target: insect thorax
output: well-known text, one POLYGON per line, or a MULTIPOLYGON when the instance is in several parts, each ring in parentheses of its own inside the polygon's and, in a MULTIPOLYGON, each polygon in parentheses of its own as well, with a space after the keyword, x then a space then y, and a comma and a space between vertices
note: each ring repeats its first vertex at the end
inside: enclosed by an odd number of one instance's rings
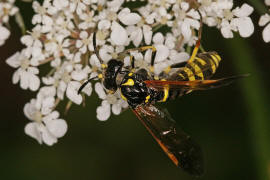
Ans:
POLYGON ((153 90, 147 87, 145 83, 144 82, 145 80, 149 80, 149 76, 147 75, 147 71, 143 69, 139 69, 136 73, 130 73, 126 74, 121 83, 120 88, 122 96, 126 101, 127 99, 128 104, 133 108, 141 104, 149 103, 154 100, 156 96, 156 92, 153 90))

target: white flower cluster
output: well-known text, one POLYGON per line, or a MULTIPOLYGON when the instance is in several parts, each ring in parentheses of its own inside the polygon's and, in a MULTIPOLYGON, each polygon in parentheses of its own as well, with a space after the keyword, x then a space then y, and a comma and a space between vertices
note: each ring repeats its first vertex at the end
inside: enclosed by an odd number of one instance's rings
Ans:
POLYGON ((2 46, 8 38, 10 36, 10 32, 7 28, 6 25, 8 24, 10 16, 14 16, 18 11, 18 9, 14 4, 15 0, 0 0, 0 46, 2 46))
MULTIPOLYGON (((67 111, 73 103, 81 105, 86 96, 92 95, 92 84, 90 83, 83 89, 82 94, 77 94, 79 87, 89 78, 95 77, 103 71, 100 63, 94 51, 93 42, 93 32, 96 32, 97 43, 100 56, 106 64, 112 58, 122 60, 126 66, 130 65, 130 55, 125 53, 122 59, 118 56, 130 46, 137 47, 147 45, 154 45, 158 51, 155 60, 155 74, 157 75, 169 65, 187 60, 189 55, 186 51, 186 47, 193 46, 198 38, 196 33, 200 26, 200 17, 202 16, 203 22, 210 26, 214 26, 221 30, 224 37, 229 38, 233 37, 232 31, 238 31, 243 38, 251 35, 254 29, 253 24, 248 16, 252 13, 253 8, 246 4, 238 8, 233 9, 233 0, 199 0, 192 4, 190 0, 149 0, 141 6, 134 8, 127 6, 124 0, 99 1, 95 0, 44 0, 42 4, 36 1, 32 2, 35 14, 32 20, 34 27, 29 33, 21 38, 21 42, 26 46, 21 52, 17 52, 5 61, 11 66, 17 69, 13 75, 12 80, 14 84, 19 83, 22 89, 29 89, 33 91, 38 91, 37 97, 25 105, 24 113, 32 122, 26 125, 24 132, 39 141, 51 145, 64 135, 67 129, 67 123, 59 118, 59 114, 55 109, 59 102, 67 97, 69 101, 66 107, 67 111), (39 73, 45 63, 50 67, 50 71, 44 77, 40 77, 39 73), (167 32, 163 33, 157 31, 162 27, 167 27, 167 32)), ((102 101, 97 110, 97 118, 103 121, 108 119, 112 113, 116 115, 120 114, 122 110, 128 107, 127 102, 122 99, 119 92, 111 94, 103 87, 102 82, 97 81, 94 86, 95 91, 102 101)), ((152 52, 148 50, 144 52, 131 52, 134 57, 136 68, 144 68, 149 70, 152 52)))
MULTIPOLYGON (((266 13, 260 17, 259 22, 259 26, 265 26, 265 27, 262 33, 263 39, 266 43, 270 42, 270 17, 269 13, 266 13)), ((265 0, 265 4, 268 6, 270 6, 270 0, 265 0)))

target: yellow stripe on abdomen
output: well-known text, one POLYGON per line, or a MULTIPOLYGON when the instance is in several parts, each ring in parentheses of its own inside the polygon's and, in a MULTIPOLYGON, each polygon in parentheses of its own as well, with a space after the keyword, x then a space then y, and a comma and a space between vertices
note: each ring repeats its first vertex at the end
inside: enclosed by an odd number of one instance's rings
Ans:
POLYGON ((203 66, 207 64, 208 63, 204 62, 206 61, 198 57, 195 57, 196 60, 203 66))
POLYGON ((191 69, 190 69, 186 67, 185 68, 184 66, 183 71, 187 74, 189 81, 194 81, 195 80, 195 76, 191 69))
POLYGON ((211 55, 210 55, 212 59, 213 60, 214 60, 216 67, 219 65, 219 62, 217 58, 215 57, 217 56, 211 55))
POLYGON ((204 80, 204 76, 202 71, 200 67, 196 64, 192 62, 193 63, 189 63, 190 66, 194 69, 195 75, 201 78, 201 80, 204 80))

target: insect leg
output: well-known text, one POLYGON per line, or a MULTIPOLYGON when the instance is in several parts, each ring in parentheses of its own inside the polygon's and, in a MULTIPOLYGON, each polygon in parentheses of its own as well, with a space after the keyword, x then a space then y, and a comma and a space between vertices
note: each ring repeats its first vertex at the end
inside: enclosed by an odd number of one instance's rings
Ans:
POLYGON ((134 56, 130 55, 130 61, 132 69, 132 71, 135 67, 135 65, 134 56))
MULTIPOLYGON (((149 49, 151 49, 153 54, 152 53, 150 68, 149 67, 152 78, 154 75, 154 62, 156 55, 156 51, 157 51, 155 47, 153 46, 143 46, 141 47, 128 49, 121 53, 120 55, 122 55, 122 56, 133 51, 138 51, 143 52, 149 49)), ((135 67, 133 57, 131 57, 133 61, 131 61, 132 68, 134 69, 135 67)))

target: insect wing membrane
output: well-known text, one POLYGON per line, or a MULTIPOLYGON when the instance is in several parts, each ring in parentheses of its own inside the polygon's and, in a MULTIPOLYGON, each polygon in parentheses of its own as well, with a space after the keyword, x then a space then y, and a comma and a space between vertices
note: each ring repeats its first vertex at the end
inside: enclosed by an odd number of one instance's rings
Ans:
POLYGON ((141 105, 132 110, 142 122, 147 129, 152 135, 164 151, 174 163, 178 166, 182 168, 187 172, 195 176, 201 176, 203 173, 203 162, 202 153, 201 149, 198 144, 193 141, 189 136, 178 127, 176 125, 175 121, 172 119, 167 111, 152 105, 141 105))
POLYGON ((169 87, 170 90, 205 90, 215 88, 217 88, 231 84, 233 81, 239 78, 246 77, 246 75, 241 75, 237 76, 234 76, 220 79, 214 80, 204 80, 184 81, 170 81, 154 80, 150 80, 144 81, 148 87, 151 87, 158 90, 163 90, 165 86, 166 87, 169 87))

